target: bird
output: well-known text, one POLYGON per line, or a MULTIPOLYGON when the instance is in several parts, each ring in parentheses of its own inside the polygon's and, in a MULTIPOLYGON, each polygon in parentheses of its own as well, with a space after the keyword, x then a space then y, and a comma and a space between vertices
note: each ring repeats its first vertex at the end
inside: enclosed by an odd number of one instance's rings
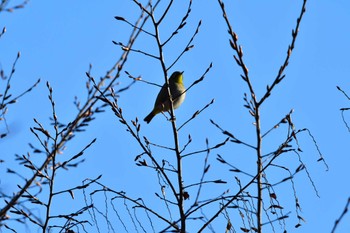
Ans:
MULTIPOLYGON (((186 94, 185 92, 186 90, 183 83, 183 70, 182 72, 178 71, 175 71, 170 77, 168 81, 172 98, 173 102, 173 108, 176 109, 182 104, 185 98, 186 94)), ((148 124, 152 120, 154 116, 161 112, 169 111, 170 109, 170 102, 168 98, 168 93, 166 82, 162 87, 156 99, 153 110, 144 118, 144 121, 148 124)))

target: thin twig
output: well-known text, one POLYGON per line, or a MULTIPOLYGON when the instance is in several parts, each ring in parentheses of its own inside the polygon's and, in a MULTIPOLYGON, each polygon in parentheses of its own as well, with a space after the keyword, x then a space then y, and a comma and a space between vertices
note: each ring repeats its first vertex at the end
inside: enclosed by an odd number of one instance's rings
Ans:
POLYGON ((198 34, 200 26, 201 26, 201 21, 199 21, 199 22, 196 29, 194 33, 187 44, 183 50, 174 61, 167 69, 168 70, 170 70, 178 61, 183 55, 186 52, 193 48, 195 46, 191 45, 191 44, 197 34, 198 34))
POLYGON ((349 205, 350 205, 350 198, 348 198, 347 202, 343 211, 338 219, 336 220, 332 230, 331 233, 334 233, 339 224, 345 215, 347 214, 349 205))
POLYGON ((206 109, 211 105, 214 103, 214 99, 213 99, 201 109, 196 111, 192 116, 191 118, 190 118, 181 125, 178 129, 178 131, 180 131, 182 127, 183 127, 192 120, 197 117, 200 113, 206 109))
POLYGON ((267 90, 263 97, 262 97, 258 103, 258 105, 260 105, 265 101, 267 97, 269 97, 273 88, 284 79, 285 75, 284 76, 284 72, 289 63, 289 60, 294 49, 295 43, 298 35, 300 24, 306 10, 306 6, 307 0, 303 0, 303 4, 298 18, 297 17, 297 22, 295 27, 296 28, 292 30, 292 40, 289 46, 288 46, 286 58, 285 58, 284 62, 280 68, 276 77, 271 86, 267 86, 267 90))

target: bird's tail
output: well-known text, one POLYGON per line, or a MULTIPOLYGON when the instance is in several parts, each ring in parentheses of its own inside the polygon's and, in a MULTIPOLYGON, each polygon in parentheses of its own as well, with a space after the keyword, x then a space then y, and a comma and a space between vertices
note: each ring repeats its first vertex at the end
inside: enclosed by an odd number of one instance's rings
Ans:
POLYGON ((144 120, 147 124, 150 123, 150 122, 156 114, 155 115, 154 111, 153 111, 145 117, 144 120))

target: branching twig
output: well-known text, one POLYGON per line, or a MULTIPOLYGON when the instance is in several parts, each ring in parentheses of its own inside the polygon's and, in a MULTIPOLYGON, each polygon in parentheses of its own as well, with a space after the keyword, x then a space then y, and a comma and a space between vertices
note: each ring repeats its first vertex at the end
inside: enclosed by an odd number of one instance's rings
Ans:
MULTIPOLYGON (((34 181, 48 165, 52 159, 55 155, 56 151, 63 147, 67 141, 71 138, 73 134, 79 125, 83 120, 88 118, 91 114, 91 110, 96 103, 98 99, 93 97, 96 97, 99 93, 96 89, 95 92, 91 94, 92 97, 88 99, 84 105, 83 105, 72 123, 69 124, 67 129, 61 137, 61 141, 57 142, 56 147, 52 152, 48 153, 45 161, 39 166, 37 170, 31 178, 27 179, 26 183, 16 195, 14 195, 0 211, 0 218, 4 217, 10 208, 11 208, 15 205, 25 192, 31 185, 34 181)), ((124 51, 120 58, 116 63, 107 73, 105 77, 100 80, 99 87, 105 81, 110 78, 111 74, 116 68, 118 71, 114 78, 110 81, 106 88, 104 92, 108 91, 108 88, 112 86, 115 81, 119 76, 119 74, 123 67, 128 57, 129 51, 124 51)), ((135 27, 130 36, 128 47, 132 47, 134 43, 140 32, 135 27)), ((145 19, 142 13, 135 25, 140 25, 139 27, 143 27, 148 18, 147 16, 145 19)), ((11 74, 15 71, 13 70, 11 74)))
MULTIPOLYGON (((256 132, 256 141, 257 169, 256 173, 257 197, 256 222, 256 231, 260 233, 262 232, 262 214, 263 202, 262 192, 263 188, 262 177, 263 171, 267 168, 263 166, 262 157, 263 159, 262 150, 262 140, 263 136, 261 132, 260 111, 260 107, 263 102, 270 96, 272 90, 285 76, 283 73, 288 64, 291 53, 294 48, 295 41, 298 34, 299 25, 303 15, 305 11, 306 0, 304 0, 302 8, 295 28, 292 32, 292 41, 288 48, 287 56, 284 62, 279 71, 277 76, 271 86, 268 85, 265 93, 259 101, 256 95, 250 78, 248 74, 248 69, 243 59, 243 51, 242 47, 238 43, 238 38, 237 34, 233 31, 232 27, 227 15, 224 4, 222 0, 218 0, 221 9, 223 14, 224 19, 228 28, 228 32, 231 38, 230 41, 231 48, 237 53, 234 56, 235 61, 242 70, 243 74, 241 76, 247 85, 249 90, 251 99, 249 102, 245 96, 246 106, 249 110, 249 112, 254 119, 254 123, 256 132)), ((202 230, 214 219, 215 219, 219 213, 215 217, 211 218, 201 229, 202 230)), ((225 210, 221 207, 221 211, 225 210)), ((229 206, 225 204, 224 206, 229 206)))

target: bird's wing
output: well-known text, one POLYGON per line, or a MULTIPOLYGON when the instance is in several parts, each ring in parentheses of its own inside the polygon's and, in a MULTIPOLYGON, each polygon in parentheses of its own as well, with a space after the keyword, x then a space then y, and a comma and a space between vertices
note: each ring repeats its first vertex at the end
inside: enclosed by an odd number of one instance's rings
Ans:
POLYGON ((167 97, 168 95, 167 96, 167 91, 166 84, 164 84, 161 89, 160 92, 159 92, 155 102, 155 107, 157 106, 164 105, 168 99, 167 97))

